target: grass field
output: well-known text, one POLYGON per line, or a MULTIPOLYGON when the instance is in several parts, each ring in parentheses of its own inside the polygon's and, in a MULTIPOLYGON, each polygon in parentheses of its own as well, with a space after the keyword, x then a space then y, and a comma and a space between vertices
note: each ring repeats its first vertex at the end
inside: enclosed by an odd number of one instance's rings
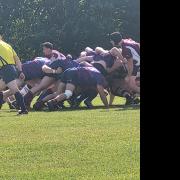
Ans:
MULTIPOLYGON (((139 108, 132 108, 124 109, 119 107, 110 109, 109 113, 105 109, 53 112, 32 112, 27 116, 17 117, 15 112, 10 112, 6 106, 0 111, 0 179, 7 180, 60 180, 119 180, 140 180, 140 112, 139 108)), ((96 99, 95 104, 100 105, 99 99, 96 99)), ((120 98, 116 99, 116 103, 120 101, 120 98)), ((122 99, 120 103, 124 103, 122 99)))

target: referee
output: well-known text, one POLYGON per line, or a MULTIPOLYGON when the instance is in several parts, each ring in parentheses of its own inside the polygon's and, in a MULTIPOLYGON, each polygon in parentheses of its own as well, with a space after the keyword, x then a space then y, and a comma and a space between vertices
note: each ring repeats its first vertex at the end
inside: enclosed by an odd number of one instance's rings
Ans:
MULTIPOLYGON (((11 91, 15 96, 16 100, 17 103, 20 108, 19 112, 18 110, 18 115, 29 114, 25 105, 23 96, 21 94, 16 81, 18 78, 19 77, 23 79, 24 78, 24 74, 22 72, 22 65, 19 58, 13 48, 8 44, 2 40, 2 36, 0 34, 0 76, 6 85, 11 91), (20 77, 19 75, 20 72, 20 77)), ((4 103, 3 97, 3 93, 1 91, 0 93, 0 105, 4 103)))

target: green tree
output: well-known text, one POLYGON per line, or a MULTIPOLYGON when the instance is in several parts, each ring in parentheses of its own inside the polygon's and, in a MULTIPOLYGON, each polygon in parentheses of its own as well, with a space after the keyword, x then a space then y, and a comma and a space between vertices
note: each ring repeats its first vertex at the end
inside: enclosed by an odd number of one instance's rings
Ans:
POLYGON ((140 17, 140 9, 139 0, 62 0, 5 0, 0 0, 0 32, 3 33, 6 40, 14 45, 15 48, 22 58, 28 59, 41 54, 40 44, 46 41, 50 41, 56 45, 56 48, 61 50, 65 53, 71 53, 76 55, 87 46, 95 47, 98 46, 109 48, 110 44, 106 35, 114 31, 121 31, 125 37, 130 37, 139 41, 140 17))

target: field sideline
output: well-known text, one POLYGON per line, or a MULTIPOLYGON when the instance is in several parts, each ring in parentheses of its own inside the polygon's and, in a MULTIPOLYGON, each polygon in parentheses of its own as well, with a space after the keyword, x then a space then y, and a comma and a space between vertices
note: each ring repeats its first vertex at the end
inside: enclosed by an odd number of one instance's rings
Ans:
MULTIPOLYGON (((140 112, 139 108, 131 108, 125 109, 117 107, 112 109, 108 112, 103 109, 56 112, 32 112, 27 116, 17 117, 15 112, 10 113, 6 106, 0 111, 0 179, 5 180, 80 180, 135 180, 140 180, 140 112)), ((101 105, 101 101, 97 98, 93 104, 101 105)), ((116 103, 119 103, 120 98, 116 98, 116 103)), ((124 103, 123 98, 120 103, 124 103)))

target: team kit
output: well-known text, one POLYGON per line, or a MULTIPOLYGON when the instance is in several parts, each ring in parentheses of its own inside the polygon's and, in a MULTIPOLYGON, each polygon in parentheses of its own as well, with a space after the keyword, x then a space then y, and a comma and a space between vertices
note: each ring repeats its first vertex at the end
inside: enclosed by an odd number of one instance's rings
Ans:
POLYGON ((99 95, 104 106, 108 109, 113 105, 114 99, 116 96, 125 98, 126 100, 125 105, 136 105, 140 103, 140 43, 133 40, 123 38, 120 32, 115 32, 109 35, 109 40, 112 45, 110 50, 103 49, 102 47, 97 47, 93 49, 87 46, 80 54, 78 58, 74 58, 69 54, 66 56, 57 50, 54 50, 52 43, 46 42, 42 44, 43 57, 37 57, 31 60, 25 61, 23 64, 11 45, 6 43, 0 35, 0 110, 5 103, 9 104, 10 109, 17 109, 19 115, 24 115, 29 113, 32 109, 36 111, 41 111, 45 109, 51 111, 56 111, 68 108, 75 109, 79 108, 82 101, 88 109, 94 108, 92 101, 99 95), (67 101, 69 105, 64 102, 67 101), (110 98, 108 100, 108 94, 110 98))

